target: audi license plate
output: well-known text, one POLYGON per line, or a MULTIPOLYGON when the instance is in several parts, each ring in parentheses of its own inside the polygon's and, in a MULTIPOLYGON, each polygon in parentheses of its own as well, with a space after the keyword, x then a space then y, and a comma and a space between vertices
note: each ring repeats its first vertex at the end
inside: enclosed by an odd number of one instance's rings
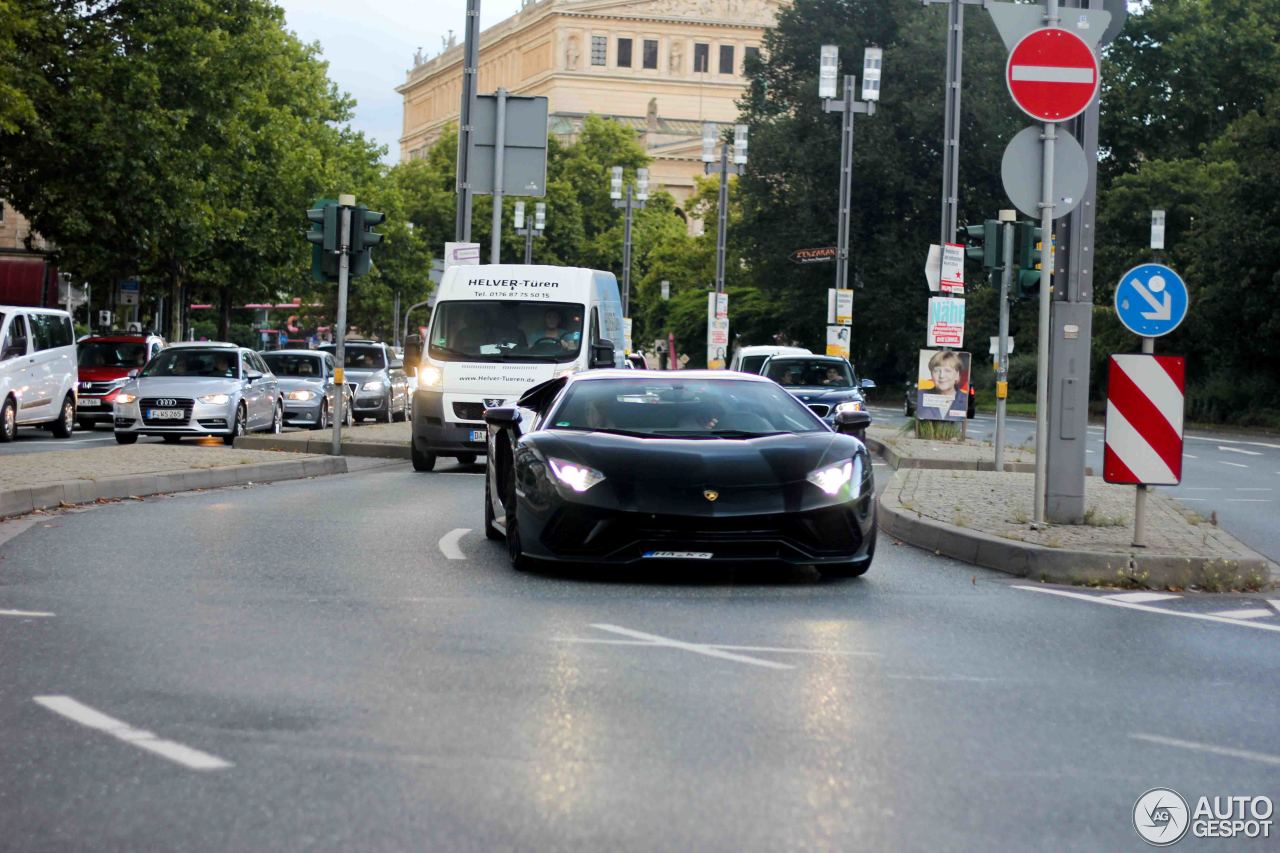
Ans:
POLYGON ((487 434, 485 430, 472 430, 470 433, 470 442, 485 442, 487 439, 487 434))
POLYGON ((99 407, 103 404, 100 398, 82 398, 77 399, 77 406, 82 408, 85 407, 99 407))
POLYGON ((185 411, 181 409, 150 409, 147 414, 147 418, 155 420, 184 420, 186 417, 185 411))

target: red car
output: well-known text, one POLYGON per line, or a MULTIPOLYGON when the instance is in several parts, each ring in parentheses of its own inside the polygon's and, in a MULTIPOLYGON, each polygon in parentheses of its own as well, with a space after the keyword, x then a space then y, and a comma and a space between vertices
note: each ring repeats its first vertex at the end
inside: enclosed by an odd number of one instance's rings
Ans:
POLYGON ((92 430, 98 422, 112 423, 113 403, 118 392, 129 379, 131 371, 138 370, 165 345, 164 339, 154 335, 133 333, 95 336, 79 340, 77 347, 79 380, 76 411, 77 423, 81 429, 92 430))

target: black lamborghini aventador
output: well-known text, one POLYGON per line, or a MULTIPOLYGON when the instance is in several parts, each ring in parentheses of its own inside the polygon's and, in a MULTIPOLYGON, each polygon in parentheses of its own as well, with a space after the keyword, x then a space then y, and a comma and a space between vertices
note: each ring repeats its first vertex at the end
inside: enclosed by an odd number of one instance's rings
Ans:
POLYGON ((872 466, 863 442, 845 433, 866 428, 865 412, 841 412, 833 431, 807 407, 767 378, 719 371, 602 370, 558 378, 529 389, 513 407, 486 410, 489 448, 485 486, 485 531, 491 539, 505 538, 513 565, 522 569, 539 560, 593 564, 637 564, 665 561, 810 564, 825 575, 850 577, 866 572, 876 547, 872 466))

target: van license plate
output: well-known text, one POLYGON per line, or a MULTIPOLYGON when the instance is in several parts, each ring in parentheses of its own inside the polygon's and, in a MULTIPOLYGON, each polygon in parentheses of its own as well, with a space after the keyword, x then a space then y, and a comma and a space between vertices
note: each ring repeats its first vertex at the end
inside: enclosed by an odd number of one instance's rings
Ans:
POLYGON ((470 433, 470 442, 485 442, 487 439, 487 434, 485 430, 472 430, 470 433))
POLYGON ((713 553, 709 552, 665 551, 650 551, 643 554, 644 558, 663 559, 694 560, 708 560, 713 558, 713 553))
POLYGON ((156 420, 184 420, 186 416, 185 411, 181 409, 153 409, 148 411, 148 418, 156 420))

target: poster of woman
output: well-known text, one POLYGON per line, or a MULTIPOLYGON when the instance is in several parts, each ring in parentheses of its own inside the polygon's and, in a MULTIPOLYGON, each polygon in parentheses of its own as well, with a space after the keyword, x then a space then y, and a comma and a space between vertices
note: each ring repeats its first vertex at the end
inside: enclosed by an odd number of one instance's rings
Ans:
POLYGON ((958 352, 948 349, 932 350, 920 350, 918 371, 916 417, 921 420, 963 420, 966 416, 968 397, 964 389, 969 387, 971 356, 966 352, 958 352))

